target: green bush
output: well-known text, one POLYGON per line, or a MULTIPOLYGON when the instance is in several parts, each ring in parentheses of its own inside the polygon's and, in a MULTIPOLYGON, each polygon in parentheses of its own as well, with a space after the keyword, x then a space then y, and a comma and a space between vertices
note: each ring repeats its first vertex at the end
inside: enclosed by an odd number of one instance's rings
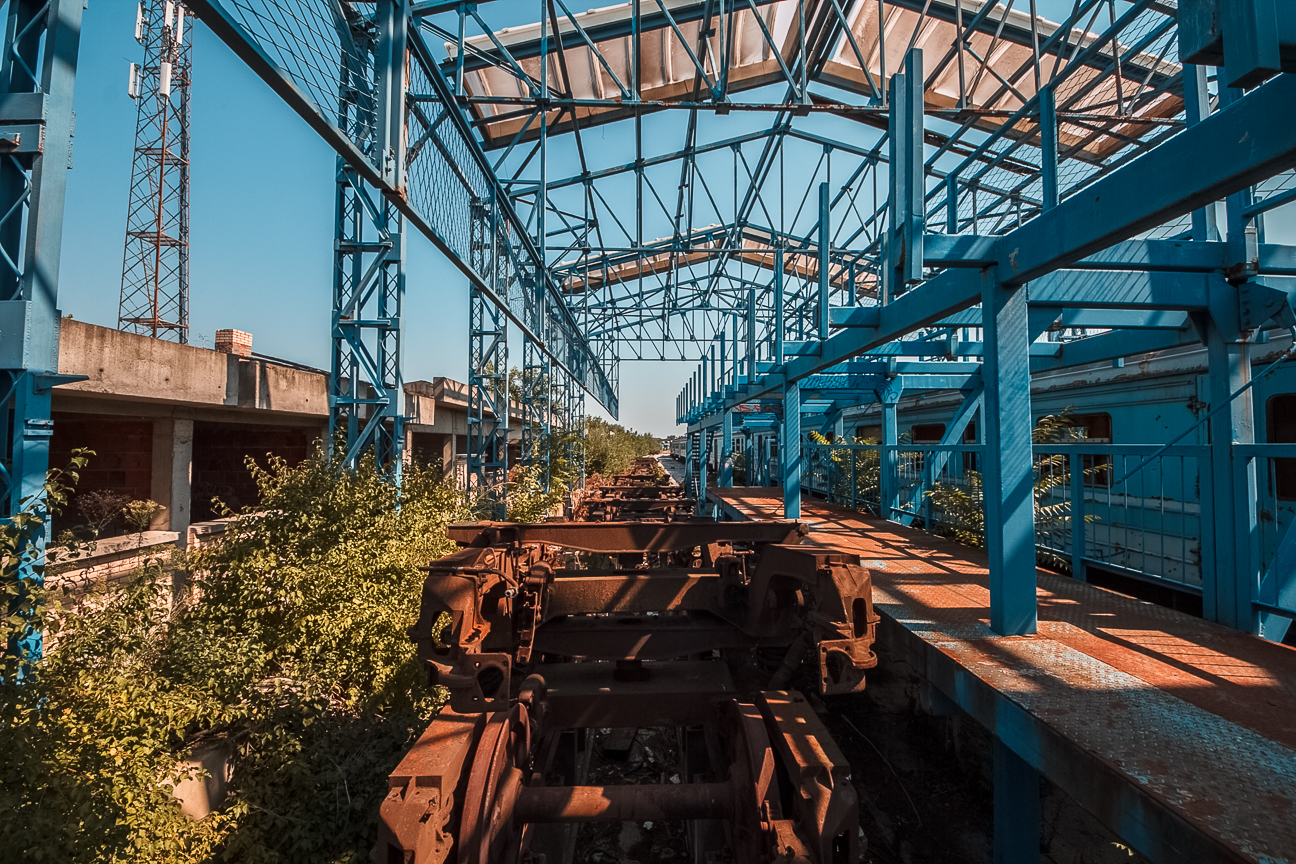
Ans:
POLYGON ((474 507, 436 471, 408 468, 399 494, 369 460, 353 472, 319 453, 296 468, 277 460, 264 470, 252 467, 261 495, 261 511, 236 515, 222 541, 182 562, 154 562, 130 585, 62 617, 63 627, 50 633, 52 648, 22 683, 10 674, 0 684, 0 861, 115 862, 362 862, 367 856, 389 772, 438 707, 425 685, 406 632, 417 616, 424 564, 454 548, 445 535, 445 524, 477 517, 474 507), (233 751, 233 784, 225 810, 195 823, 181 814, 169 791, 178 760, 194 740, 213 735, 228 741, 233 751), (173 606, 171 584, 162 575, 178 563, 195 573, 186 599, 173 606))
POLYGON ((635 458, 657 452, 660 448, 660 439, 648 433, 637 433, 615 424, 591 417, 587 419, 584 443, 586 472, 590 475, 597 474, 605 478, 628 470, 635 458))

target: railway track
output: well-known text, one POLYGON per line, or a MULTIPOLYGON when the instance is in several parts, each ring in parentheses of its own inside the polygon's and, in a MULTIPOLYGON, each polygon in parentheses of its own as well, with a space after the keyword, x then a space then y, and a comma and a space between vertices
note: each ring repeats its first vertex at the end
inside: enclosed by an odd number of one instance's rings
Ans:
POLYGON ((692 516, 692 505, 645 459, 592 495, 591 521, 552 521, 529 525, 487 522, 451 526, 448 530, 461 549, 429 565, 419 620, 410 632, 432 684, 447 688, 448 703, 390 776, 373 861, 406 864, 567 864, 576 860, 582 826, 592 823, 674 824, 680 828, 672 859, 703 864, 855 864, 864 854, 851 768, 796 683, 825 695, 858 692, 876 661, 870 574, 855 557, 801 547, 805 525, 787 521, 724 523, 692 516), (591 782, 591 753, 612 736, 630 740, 647 731, 670 746, 675 772, 654 782, 591 782))

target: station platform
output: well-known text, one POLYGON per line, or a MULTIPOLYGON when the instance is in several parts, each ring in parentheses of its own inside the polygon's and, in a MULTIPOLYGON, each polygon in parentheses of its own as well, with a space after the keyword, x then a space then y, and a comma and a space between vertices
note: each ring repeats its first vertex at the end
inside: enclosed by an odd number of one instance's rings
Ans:
MULTIPOLYGON (((1296 862, 1296 650, 1044 570, 1038 573, 1039 629, 1032 637, 1000 637, 990 630, 987 557, 980 550, 805 497, 801 519, 814 525, 804 543, 856 554, 872 572, 880 644, 918 669, 934 692, 931 701, 936 713, 955 705, 982 723, 1002 744, 1089 810, 1136 851, 1155 862, 1296 862)), ((708 489, 708 497, 730 519, 782 518, 781 488, 708 489)))

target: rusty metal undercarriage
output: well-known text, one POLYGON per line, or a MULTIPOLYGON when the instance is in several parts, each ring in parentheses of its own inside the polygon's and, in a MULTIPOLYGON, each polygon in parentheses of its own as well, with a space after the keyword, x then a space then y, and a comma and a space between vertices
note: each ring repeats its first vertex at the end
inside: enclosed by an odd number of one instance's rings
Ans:
POLYGON ((600 485, 582 499, 581 518, 585 521, 661 520, 668 521, 694 513, 694 502, 684 496, 684 489, 669 478, 653 458, 641 458, 636 461, 629 471, 615 476, 611 481, 600 485))
POLYGON ((802 693, 786 688, 800 678, 824 695, 857 692, 875 661, 871 577, 855 557, 798 547, 806 527, 790 521, 724 523, 694 518, 672 521, 485 523, 450 526, 448 535, 464 548, 431 564, 413 637, 432 684, 448 688, 448 704, 391 775, 373 859, 380 864, 566 864, 574 860, 577 823, 678 821, 686 828, 685 860, 701 864, 779 862, 802 864, 855 864, 863 855, 856 796, 846 761, 802 693), (587 785, 590 738, 616 729, 669 728, 679 744, 677 782, 587 785))

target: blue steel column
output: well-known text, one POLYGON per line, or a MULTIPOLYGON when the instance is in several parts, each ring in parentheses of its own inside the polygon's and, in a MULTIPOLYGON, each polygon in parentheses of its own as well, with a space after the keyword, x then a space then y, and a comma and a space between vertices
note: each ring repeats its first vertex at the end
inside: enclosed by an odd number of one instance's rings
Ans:
MULTIPOLYGON (((1211 484, 1214 494, 1209 510, 1211 525, 1202 528, 1213 531, 1214 562, 1203 570, 1203 615, 1208 619, 1254 634, 1258 628, 1258 617, 1251 605, 1259 586, 1256 507, 1257 494, 1255 462, 1235 454, 1234 444, 1254 443, 1254 408, 1250 391, 1237 398, 1209 421, 1211 448, 1210 462, 1211 484)), ((1211 314, 1205 328, 1208 363, 1209 402, 1213 409, 1249 383, 1252 374, 1248 346, 1237 329, 1237 289, 1221 281, 1211 287, 1211 314)))
MULTIPOLYGON (((72 108, 84 0, 9 0, 3 60, 0 67, 0 122, 7 126, 22 124, 43 126, 38 137, 23 133, 0 163, 0 310, 3 397, 0 401, 9 420, 3 450, 10 469, 0 468, 4 515, 11 516, 22 510, 24 500, 41 492, 48 468, 50 435, 50 375, 57 375, 59 320, 57 301, 67 170, 71 156, 72 108)), ((43 648, 42 632, 30 630, 5 649, 27 660, 39 659, 43 648)), ((13 597, 7 614, 20 614, 26 595, 22 585, 42 583, 41 571, 25 565, 19 570, 19 593, 13 597)), ((33 534, 33 564, 43 566, 46 539, 43 525, 33 534)))
POLYGON ((785 333, 784 312, 784 252, 779 239, 775 252, 775 267, 773 291, 774 320, 773 361, 776 366, 781 366, 784 361, 784 337, 785 333))
POLYGON ((983 409, 985 444, 982 470, 991 604, 991 627, 1003 635, 1032 635, 1037 627, 1035 529, 1033 505, 1032 423, 1030 403, 1029 334, 1026 289, 1004 287, 992 276, 987 276, 982 293, 984 340, 983 374, 985 397, 983 409))
POLYGON ((1040 777, 1038 771, 1014 752, 1000 738, 995 739, 993 761, 993 792, 994 844, 993 859, 996 864, 1038 864, 1040 857, 1039 833, 1040 813, 1040 777))
POLYGON ((880 516, 887 520, 894 520, 899 505, 898 446, 898 404, 903 392, 902 382, 894 380, 879 394, 882 407, 882 449, 880 458, 879 503, 880 516))
POLYGON ((817 338, 821 340, 827 339, 829 335, 830 297, 830 281, 829 277, 830 265, 830 191, 828 182, 822 182, 819 187, 818 283, 817 324, 817 338))
POLYGON ((521 457, 522 464, 543 466, 544 470, 538 479, 545 490, 549 489, 552 405, 549 397, 551 372, 549 358, 530 337, 524 334, 523 341, 523 362, 521 386, 523 424, 522 428, 521 457))
POLYGON ((925 223, 924 112, 924 82, 922 49, 911 49, 906 56, 905 72, 891 77, 891 109, 889 114, 890 158, 891 165, 889 197, 891 220, 887 240, 887 272, 890 277, 891 292, 897 296, 911 285, 922 281, 925 223))
POLYGON ((729 488, 733 486, 733 410, 725 410, 723 414, 723 425, 721 451, 721 464, 718 481, 718 487, 723 488, 729 488))
POLYGON ((801 515, 801 429, 800 390, 798 382, 787 382, 783 388, 783 422, 782 439, 780 443, 781 479, 783 485, 784 519, 799 519, 801 515))
MULTIPOLYGON (((377 462, 399 482, 403 457, 404 421, 401 331, 404 290, 404 216, 339 156, 337 180, 335 263, 331 336, 333 344, 330 390, 330 446, 344 438, 346 465, 353 467, 364 452, 372 451, 377 462)), ((339 124, 382 171, 385 181, 398 187, 404 185, 407 4, 401 0, 384 0, 376 5, 374 22, 378 33, 371 71, 346 52, 341 65, 347 79, 339 100, 339 124)), ((369 40, 363 18, 351 22, 358 45, 369 40)))
POLYGON ((1041 176, 1043 187, 1042 203, 1044 210, 1050 210, 1059 203, 1058 149, 1058 128, 1056 110, 1056 96, 1053 88, 1049 86, 1040 90, 1038 95, 1040 118, 1041 154, 1041 176))

